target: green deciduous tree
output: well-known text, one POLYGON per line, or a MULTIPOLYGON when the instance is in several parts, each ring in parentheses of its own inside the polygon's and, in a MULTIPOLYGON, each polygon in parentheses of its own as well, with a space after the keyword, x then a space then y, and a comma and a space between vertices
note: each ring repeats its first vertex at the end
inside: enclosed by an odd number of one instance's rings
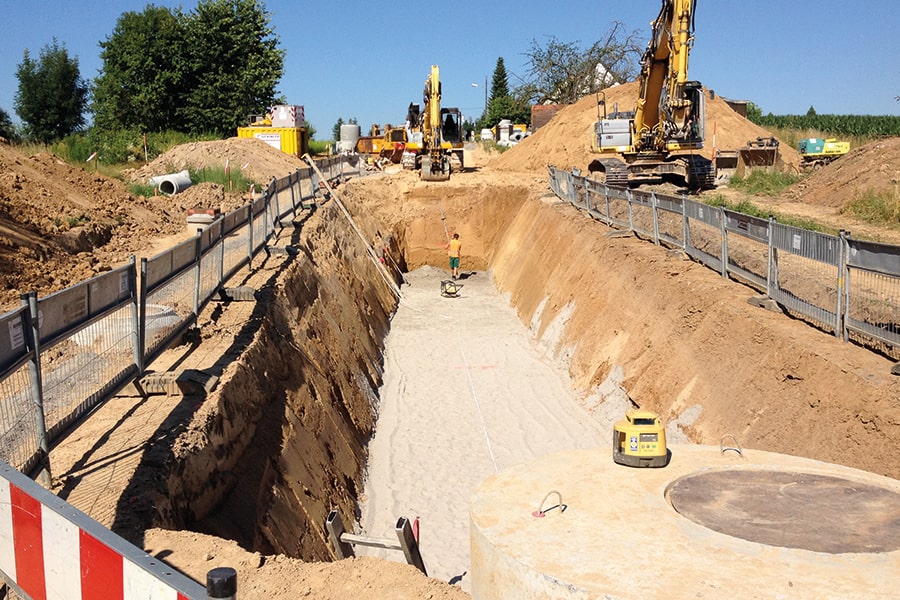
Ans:
POLYGON ((80 129, 85 123, 84 114, 88 104, 89 90, 87 84, 81 79, 77 58, 70 57, 64 45, 60 45, 54 37, 53 42, 42 49, 38 60, 34 60, 26 50, 16 73, 19 83, 14 100, 14 110, 23 122, 26 136, 45 143, 60 139, 80 129))
POLYGON ((638 42, 641 38, 638 32, 626 33, 624 25, 620 22, 614 22, 602 39, 585 49, 576 42, 561 42, 553 36, 548 36, 546 46, 539 45, 536 40, 532 40, 530 49, 526 54, 528 69, 526 80, 516 91, 517 96, 531 103, 574 103, 584 96, 593 94, 612 85, 628 82, 637 76, 642 49, 638 42))
POLYGON ((210 133, 222 136, 234 136, 237 127, 246 124, 248 115, 265 113, 271 105, 284 102, 276 98, 275 89, 283 74, 284 56, 264 5, 257 0, 202 0, 191 13, 148 5, 142 13, 128 12, 121 16, 112 35, 101 43, 103 66, 95 84, 94 97, 95 126, 104 130, 131 128, 142 131, 175 130, 193 134, 210 133))
POLYGON ((184 19, 180 11, 148 5, 142 13, 126 12, 121 15, 111 36, 100 43, 103 68, 94 82, 93 97, 94 125, 103 130, 134 128, 140 131, 160 131, 168 129, 179 129, 181 125, 177 119, 177 109, 183 103, 186 62, 186 50, 184 42, 184 19))
POLYGON ((266 108, 274 104, 277 84, 283 75, 284 53, 278 46, 279 40, 270 24, 270 15, 258 0, 202 0, 186 20, 187 68, 184 83, 185 98, 177 113, 189 132, 215 132, 221 135, 233 135, 237 127, 245 124, 248 114, 264 112, 266 108))

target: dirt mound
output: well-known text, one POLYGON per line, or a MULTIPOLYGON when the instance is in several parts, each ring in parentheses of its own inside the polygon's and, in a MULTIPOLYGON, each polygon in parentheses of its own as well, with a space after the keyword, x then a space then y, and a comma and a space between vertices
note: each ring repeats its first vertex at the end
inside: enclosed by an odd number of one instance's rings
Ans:
POLYGON ((308 166, 306 162, 298 158, 287 154, 260 140, 236 137, 218 141, 196 142, 180 145, 161 155, 144 167, 129 172, 128 176, 132 181, 144 183, 151 177, 177 172, 186 169, 193 170, 208 167, 223 168, 228 164, 229 168, 242 171, 247 178, 260 183, 266 183, 273 178, 280 178, 298 169, 308 166))
MULTIPOLYGON (((547 124, 532 135, 491 162, 490 167, 497 169, 523 171, 532 171, 543 169, 549 164, 566 169, 575 167, 584 171, 595 156, 591 152, 591 140, 594 124, 598 119, 598 107, 596 96, 589 96, 560 110, 547 124)), ((771 133, 736 113, 720 96, 709 98, 707 94, 706 141, 702 154, 710 159, 715 150, 737 150, 758 137, 769 137, 771 133)), ((639 83, 637 81, 605 90, 607 112, 633 110, 639 94, 639 83)), ((780 148, 783 161, 791 168, 796 168, 800 162, 799 156, 795 150, 783 144, 780 148)))
POLYGON ((184 227, 184 215, 165 200, 132 195, 121 181, 73 167, 52 154, 24 155, 8 145, 0 144, 0 311, 19 305, 19 294, 34 290, 44 296, 126 262, 130 254, 138 252, 151 238, 168 235, 184 227))
POLYGON ((836 208, 843 208, 852 200, 867 192, 882 193, 896 191, 900 182, 900 136, 874 141, 853 149, 846 155, 815 172, 788 192, 786 196, 805 203, 836 208))

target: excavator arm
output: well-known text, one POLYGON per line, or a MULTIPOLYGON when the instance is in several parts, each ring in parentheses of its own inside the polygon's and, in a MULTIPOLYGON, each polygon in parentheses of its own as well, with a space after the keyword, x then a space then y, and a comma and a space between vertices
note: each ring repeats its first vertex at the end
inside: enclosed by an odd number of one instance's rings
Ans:
POLYGON ((422 116, 423 149, 424 153, 421 159, 420 176, 423 180, 434 181, 444 181, 449 179, 451 170, 450 161, 442 149, 441 120, 441 86, 438 65, 432 65, 430 75, 426 80, 423 92, 423 102, 424 108, 422 116))
POLYGON ((662 5, 659 15, 652 25, 652 35, 642 59, 641 86, 634 121, 634 133, 638 148, 664 150, 671 138, 686 140, 697 137, 696 126, 699 111, 695 106, 694 89, 700 86, 690 86, 688 79, 688 68, 689 56, 693 41, 695 0, 665 0, 662 5))

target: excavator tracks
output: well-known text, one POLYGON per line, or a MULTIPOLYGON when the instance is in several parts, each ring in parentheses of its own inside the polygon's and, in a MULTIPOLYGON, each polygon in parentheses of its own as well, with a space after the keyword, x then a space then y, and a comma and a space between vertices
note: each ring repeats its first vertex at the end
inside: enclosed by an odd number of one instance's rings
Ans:
POLYGON ((609 186, 625 188, 628 187, 628 170, 627 166, 623 161, 613 158, 606 158, 604 159, 597 159, 591 162, 588 169, 592 176, 595 173, 602 173, 602 180, 609 186))
POLYGON ((687 179, 689 186, 703 189, 712 189, 716 187, 716 172, 715 165, 711 160, 699 155, 692 155, 682 158, 686 164, 687 179))

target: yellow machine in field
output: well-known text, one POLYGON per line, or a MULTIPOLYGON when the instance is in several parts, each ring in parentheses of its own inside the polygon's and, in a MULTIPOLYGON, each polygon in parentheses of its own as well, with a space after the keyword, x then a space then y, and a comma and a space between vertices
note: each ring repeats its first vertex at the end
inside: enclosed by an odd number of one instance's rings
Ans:
POLYGON ((716 176, 714 163, 700 154, 704 139, 705 117, 705 104, 702 86, 698 81, 688 81, 688 59, 693 40, 695 0, 663 0, 660 14, 653 23, 650 41, 641 59, 640 91, 635 112, 606 114, 605 100, 597 100, 604 108, 595 125, 591 150, 602 155, 588 164, 588 171, 608 184, 622 187, 660 181, 666 178, 673 178, 692 188, 710 188, 715 186, 716 176))
POLYGON ((668 464, 669 456, 666 444, 665 429, 657 415, 650 411, 633 409, 626 412, 625 419, 617 422, 614 427, 613 446, 613 461, 619 464, 636 467, 663 467, 668 464))

